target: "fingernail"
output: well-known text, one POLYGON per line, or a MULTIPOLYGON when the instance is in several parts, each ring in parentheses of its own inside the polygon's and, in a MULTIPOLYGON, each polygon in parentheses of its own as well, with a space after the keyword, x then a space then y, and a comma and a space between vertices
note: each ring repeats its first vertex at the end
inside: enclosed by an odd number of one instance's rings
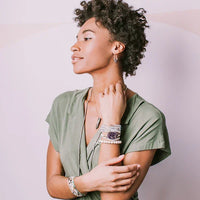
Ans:
POLYGON ((140 167, 139 163, 137 166, 138 170, 140 167))
POLYGON ((123 155, 125 154, 123 154, 119 156, 120 159, 125 156, 123 155))

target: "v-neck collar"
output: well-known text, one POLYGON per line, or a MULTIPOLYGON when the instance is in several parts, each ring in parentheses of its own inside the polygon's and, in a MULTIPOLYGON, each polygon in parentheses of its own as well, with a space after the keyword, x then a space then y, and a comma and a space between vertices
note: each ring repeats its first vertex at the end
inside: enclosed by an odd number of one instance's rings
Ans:
MULTIPOLYGON (((127 106, 124 114, 122 118, 121 123, 122 125, 127 124, 129 124, 131 118, 137 109, 144 101, 136 92, 134 95, 127 100, 127 106), (132 108, 133 104, 135 104, 134 109, 133 106, 132 108), (137 98, 138 97, 140 98, 137 98)), ((85 147, 86 151, 87 161, 89 158, 91 153, 98 144, 98 140, 100 136, 100 129, 98 129, 90 141, 88 145, 86 143, 86 137, 85 128, 85 124, 84 124, 82 136, 82 140, 84 140, 85 147)), ((82 112, 83 119, 85 116, 85 104, 86 97, 91 87, 89 87, 84 90, 83 89, 82 102, 82 112)))
MULTIPOLYGON (((86 143, 86 138, 85 125, 84 123, 83 130, 82 141, 83 139, 82 143, 82 145, 83 143, 85 148, 81 150, 86 151, 83 153, 86 153, 87 161, 89 160, 91 154, 94 149, 98 144, 98 140, 100 136, 100 130, 99 128, 93 136, 88 145, 86 143)), ((88 87, 90 88, 87 88, 82 99, 83 116, 84 119, 85 117, 85 104, 84 104, 86 99, 87 93, 88 95, 89 89, 92 87, 88 87)))
MULTIPOLYGON (((127 100, 127 104, 126 109, 123 116, 121 121, 122 125, 125 124, 129 124, 130 120, 137 109, 144 101, 145 100, 136 93, 134 95, 127 100), (133 106, 134 104, 134 108, 133 106)), ((77 111, 76 106, 72 106, 75 104, 79 104, 80 103, 83 105, 79 106, 82 108, 81 113, 83 118, 85 113, 84 108, 84 103, 89 90, 92 87, 88 87, 88 88, 81 90, 77 90, 74 94, 74 101, 72 103, 68 112, 72 115, 77 115, 77 111), (80 101, 81 99, 81 103, 80 101)))
MULTIPOLYGON (((99 144, 97 143, 100 136, 100 133, 99 128, 93 137, 92 138, 89 144, 86 147, 85 128, 85 124, 82 132, 81 130, 83 125, 85 114, 85 107, 84 103, 89 90, 92 87, 87 88, 83 90, 78 90, 72 95, 74 96, 73 101, 68 112, 71 116, 72 117, 74 116, 76 120, 81 121, 81 127, 77 128, 78 133, 76 133, 78 141, 78 153, 78 160, 80 161, 79 166, 82 173, 83 174, 89 172, 89 162, 88 164, 91 155, 94 150, 99 144)), ((121 121, 122 126, 129 123, 132 116, 139 106, 143 101, 143 100, 137 93, 131 97, 127 102, 127 106, 124 114, 121 121)))

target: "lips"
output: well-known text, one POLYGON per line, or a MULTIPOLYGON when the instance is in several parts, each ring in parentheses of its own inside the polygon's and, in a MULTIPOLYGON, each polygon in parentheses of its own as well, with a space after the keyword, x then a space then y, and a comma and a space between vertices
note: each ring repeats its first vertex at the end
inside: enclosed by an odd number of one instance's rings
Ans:
POLYGON ((78 55, 73 55, 71 56, 72 62, 72 64, 76 63, 81 60, 83 59, 83 57, 78 55))

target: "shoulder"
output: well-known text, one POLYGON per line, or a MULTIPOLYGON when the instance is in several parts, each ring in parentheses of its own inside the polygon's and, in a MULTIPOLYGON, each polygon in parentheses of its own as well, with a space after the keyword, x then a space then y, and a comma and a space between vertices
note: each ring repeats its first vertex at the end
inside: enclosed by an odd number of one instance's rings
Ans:
POLYGON ((138 108, 138 114, 147 119, 152 119, 150 118, 158 119, 162 119, 164 116, 163 112, 161 110, 151 103, 147 101, 143 98, 141 96, 137 95, 138 100, 141 101, 142 101, 142 102, 138 108))
POLYGON ((77 104, 81 102, 85 95, 88 90, 88 88, 84 89, 78 90, 68 91, 62 93, 57 96, 56 97, 53 102, 52 107, 55 110, 60 113, 67 112, 71 112, 69 111, 73 108, 71 107, 76 107, 77 104))
POLYGON ((73 97, 77 90, 73 90, 75 91, 67 91, 60 94, 56 96, 54 100, 54 104, 62 104, 63 102, 70 101, 73 97))
POLYGON ((126 121, 137 121, 140 125, 142 122, 142 124, 152 121, 150 122, 161 121, 159 122, 165 121, 165 117, 162 111, 154 105, 151 103, 147 101, 142 97, 136 93, 133 98, 130 99, 127 103, 126 117, 126 121))
POLYGON ((64 104, 77 100, 79 98, 83 97, 85 93, 88 89, 88 88, 84 89, 79 90, 81 89, 77 90, 79 89, 76 90, 68 91, 62 93, 57 96, 56 97, 54 100, 54 104, 64 104))
POLYGON ((130 109, 128 114, 132 116, 126 119, 126 126, 123 127, 125 132, 124 137, 124 152, 128 153, 138 151, 148 150, 153 149, 157 149, 156 153, 154 157, 151 165, 155 164, 164 159, 171 154, 167 127, 166 126, 165 117, 162 111, 154 105, 143 98, 140 95, 136 94, 136 96, 129 100, 128 105, 130 109))

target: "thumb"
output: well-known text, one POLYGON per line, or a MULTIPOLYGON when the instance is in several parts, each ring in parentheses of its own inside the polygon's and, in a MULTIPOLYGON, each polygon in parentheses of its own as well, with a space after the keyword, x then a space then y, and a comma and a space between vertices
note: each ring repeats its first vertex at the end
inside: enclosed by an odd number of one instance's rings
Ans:
POLYGON ((104 162, 104 165, 109 166, 111 166, 121 162, 124 158, 124 155, 123 154, 117 157, 115 157, 109 160, 104 162))

